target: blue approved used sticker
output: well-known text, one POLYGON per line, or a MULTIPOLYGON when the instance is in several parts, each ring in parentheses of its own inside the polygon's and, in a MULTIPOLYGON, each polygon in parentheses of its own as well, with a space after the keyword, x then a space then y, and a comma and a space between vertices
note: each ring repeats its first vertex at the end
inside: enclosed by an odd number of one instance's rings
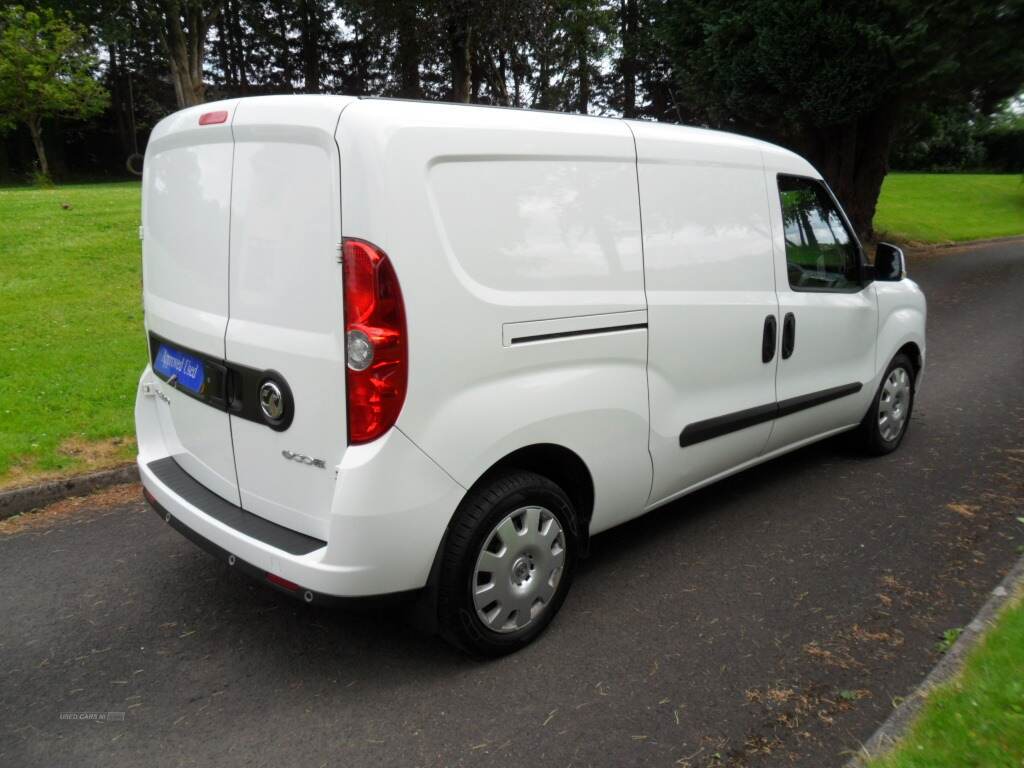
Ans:
POLYGON ((153 365, 153 370, 169 379, 176 376, 174 383, 183 387, 197 394, 201 392, 205 379, 205 374, 202 360, 194 356, 168 346, 161 344, 158 349, 153 365))

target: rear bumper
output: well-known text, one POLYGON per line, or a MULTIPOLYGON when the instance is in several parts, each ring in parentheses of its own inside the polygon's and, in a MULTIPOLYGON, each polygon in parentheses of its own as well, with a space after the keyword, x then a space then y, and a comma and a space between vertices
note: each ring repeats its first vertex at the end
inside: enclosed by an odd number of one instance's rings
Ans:
POLYGON ((378 506, 379 514, 337 515, 332 520, 330 541, 325 542, 272 524, 223 500, 177 469, 186 479, 174 483, 159 464, 174 461, 168 458, 138 465, 146 500, 168 524, 216 557, 258 579, 310 602, 323 602, 328 598, 361 597, 411 591, 424 586, 448 521, 463 491, 451 481, 451 491, 436 499, 432 509, 387 510, 378 506))
POLYGON ((239 558, 210 540, 205 538, 173 515, 155 497, 149 490, 144 487, 144 497, 154 511, 169 525, 204 550, 253 579, 264 583, 308 603, 322 604, 340 600, 337 597, 316 592, 310 589, 304 589, 300 585, 275 579, 275 575, 239 558))
MULTIPOLYGON (((312 602, 331 597, 360 597, 405 592, 424 587, 446 527, 465 491, 396 428, 371 444, 348 448, 339 466, 326 469, 336 473, 335 493, 328 511, 325 541, 284 527, 245 511, 218 496, 183 471, 174 460, 169 446, 180 445, 173 437, 166 439, 155 413, 153 399, 140 396, 136 409, 140 476, 148 501, 169 524, 209 551, 266 582, 268 573, 298 587, 284 589, 304 598, 308 591, 312 602)), ((274 471, 273 462, 268 460, 268 471, 274 471)))

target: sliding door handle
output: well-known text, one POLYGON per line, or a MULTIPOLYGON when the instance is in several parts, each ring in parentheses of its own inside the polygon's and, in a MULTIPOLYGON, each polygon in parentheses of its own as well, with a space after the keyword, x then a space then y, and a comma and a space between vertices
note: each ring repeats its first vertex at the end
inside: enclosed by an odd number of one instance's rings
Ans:
POLYGON ((795 317, 793 313, 787 313, 784 318, 783 327, 781 355, 782 359, 788 359, 793 353, 795 346, 795 317))
POLYGON ((762 346, 762 363, 768 363, 774 358, 776 346, 777 328, 777 321, 775 315, 770 315, 765 318, 763 331, 762 346))

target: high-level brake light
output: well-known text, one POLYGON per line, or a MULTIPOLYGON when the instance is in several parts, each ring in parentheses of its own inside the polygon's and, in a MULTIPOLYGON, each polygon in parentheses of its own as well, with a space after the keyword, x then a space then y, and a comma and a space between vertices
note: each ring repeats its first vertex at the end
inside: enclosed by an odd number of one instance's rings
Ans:
POLYGON ((220 124, 226 122, 228 116, 228 112, 224 110, 203 113, 199 118, 199 125, 205 125, 220 124))

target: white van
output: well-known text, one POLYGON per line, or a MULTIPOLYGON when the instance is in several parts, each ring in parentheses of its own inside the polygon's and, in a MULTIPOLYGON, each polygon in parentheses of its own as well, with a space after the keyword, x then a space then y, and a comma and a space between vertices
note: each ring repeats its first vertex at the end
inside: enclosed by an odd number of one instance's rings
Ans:
POLYGON ((145 320, 151 354, 137 398, 138 463, 147 499, 166 521, 228 563, 307 602, 411 591, 444 636, 475 655, 495 655, 518 649, 542 632, 563 601, 590 537, 732 473, 839 432, 855 430, 874 454, 895 450, 905 433, 925 358, 925 301, 896 248, 882 245, 871 267, 839 206, 811 164, 780 147, 729 134, 653 123, 461 105, 323 96, 287 96, 225 101, 179 111, 155 127, 146 152, 142 215, 145 320))

